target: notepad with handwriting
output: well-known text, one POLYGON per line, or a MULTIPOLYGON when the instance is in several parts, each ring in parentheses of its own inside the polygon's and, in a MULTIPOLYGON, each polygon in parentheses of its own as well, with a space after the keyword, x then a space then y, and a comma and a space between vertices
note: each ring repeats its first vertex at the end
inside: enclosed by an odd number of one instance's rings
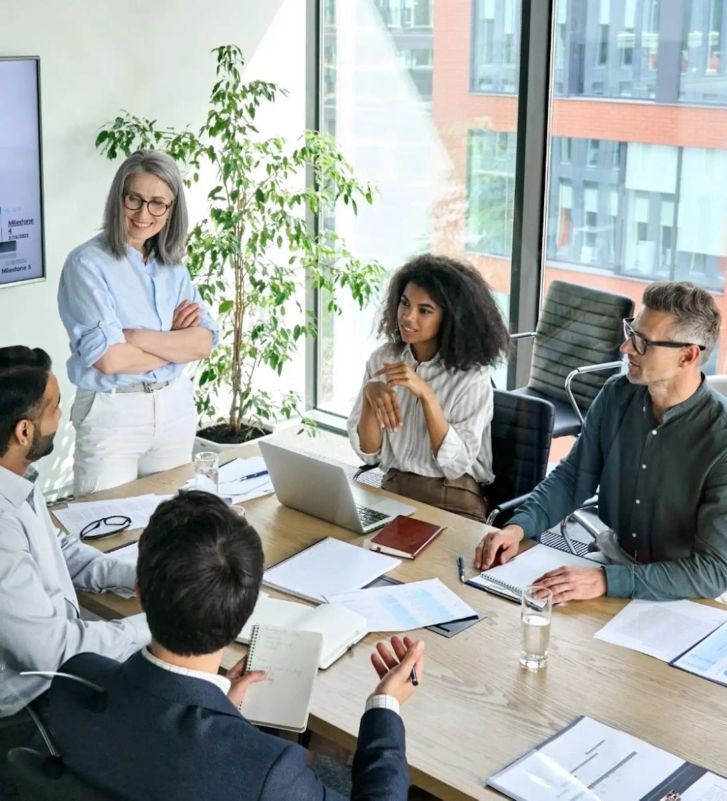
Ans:
POLYGON ((567 565, 593 568, 601 565, 597 562, 539 544, 537 544, 527 550, 520 553, 505 564, 491 568, 468 580, 468 584, 519 602, 523 590, 548 571, 567 565))
POLYGON ((254 626, 250 642, 246 671, 263 670, 268 674, 265 681, 252 684, 239 708, 244 717, 253 724, 299 732, 305 731, 309 713, 312 690, 320 659, 323 638, 320 633, 287 629, 273 626, 254 626))
POLYGON ((254 610, 251 616, 236 639, 241 642, 246 643, 250 641, 254 626, 270 624, 290 629, 319 632, 323 637, 323 645, 319 667, 323 670, 327 668, 368 633, 365 617, 342 606, 327 603, 314 607, 297 602, 273 598, 261 592, 254 610))

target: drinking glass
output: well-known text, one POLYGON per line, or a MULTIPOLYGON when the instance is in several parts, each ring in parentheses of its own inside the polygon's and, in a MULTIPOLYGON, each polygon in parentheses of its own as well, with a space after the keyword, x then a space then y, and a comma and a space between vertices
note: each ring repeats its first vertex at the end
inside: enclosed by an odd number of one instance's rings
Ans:
POLYGON ((194 457, 194 471, 195 475, 194 484, 195 489, 205 491, 214 494, 218 494, 219 484, 219 463, 218 454, 214 452, 199 452, 194 457))
POLYGON ((537 586, 529 586, 523 590, 521 602, 521 634, 520 665, 526 669, 537 670, 545 667, 548 662, 550 630, 552 606, 552 590, 537 586))

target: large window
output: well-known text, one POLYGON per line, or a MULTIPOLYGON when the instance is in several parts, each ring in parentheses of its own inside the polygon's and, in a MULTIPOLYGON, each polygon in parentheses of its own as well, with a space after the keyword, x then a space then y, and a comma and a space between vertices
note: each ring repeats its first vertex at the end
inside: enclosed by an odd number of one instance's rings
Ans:
MULTIPOLYGON (((557 0, 555 11, 555 52, 550 119, 551 136, 547 196, 545 283, 557 278, 629 294, 638 303, 647 283, 657 280, 689 280, 712 291, 725 315, 724 287, 727 259, 727 196, 720 188, 727 177, 727 81, 719 47, 724 40, 725 0, 557 0)), ((711 361, 724 371, 725 343, 720 345, 720 354, 711 361)))
MULTIPOLYGON (((377 258, 391 271, 417 253, 431 251, 465 259, 482 271, 494 290, 507 318, 509 307, 517 114, 520 13, 520 0, 451 3, 445 0, 329 0, 322 5, 323 28, 321 73, 322 129, 332 134, 361 177, 374 182, 378 191, 372 208, 360 209, 356 218, 345 207, 322 221, 345 236, 359 256, 377 258), (472 79, 475 68, 482 80, 472 79)), ((377 343, 375 336, 376 307, 360 310, 347 303, 341 316, 322 313, 317 362, 316 406, 336 415, 347 415, 360 385, 366 359, 377 343)), ((504 385, 505 365, 495 379, 504 385)))
MULTIPOLYGON (((541 273, 517 280, 548 283, 556 278, 625 293, 639 303, 646 284, 659 279, 689 280, 712 291, 727 320, 724 290, 727 259, 727 59, 724 52, 727 0, 552 0, 551 74, 529 75, 528 82, 549 81, 548 156, 534 171, 545 176, 543 230, 535 224, 543 244, 541 273)), ((528 164, 532 154, 518 152, 518 88, 520 76, 521 3, 514 0, 404 2, 327 0, 324 10, 323 127, 333 134, 362 176, 378 184, 379 194, 374 207, 355 219, 342 212, 325 221, 347 236, 361 256, 376 256, 391 270, 415 253, 430 249, 471 260, 489 280, 509 317, 514 221, 533 228, 532 209, 515 207, 518 164, 528 164)), ((324 318, 319 346, 317 406, 345 415, 359 384, 365 359, 373 346, 374 308, 359 313, 348 309, 342 318, 324 318)), ((719 351, 708 367, 727 373, 727 324, 719 351)))

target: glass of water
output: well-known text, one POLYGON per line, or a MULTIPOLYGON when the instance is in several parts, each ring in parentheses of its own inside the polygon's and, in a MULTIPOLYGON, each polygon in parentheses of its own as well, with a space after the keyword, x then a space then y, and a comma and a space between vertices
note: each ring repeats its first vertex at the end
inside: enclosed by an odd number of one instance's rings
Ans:
POLYGON ((214 494, 218 494, 219 486, 219 463, 218 454, 214 452, 199 452, 194 457, 194 488, 214 494))
POLYGON ((553 594, 551 590, 537 586, 529 586, 523 590, 521 602, 521 636, 520 665, 526 669, 537 670, 546 666, 548 661, 550 630, 553 594))

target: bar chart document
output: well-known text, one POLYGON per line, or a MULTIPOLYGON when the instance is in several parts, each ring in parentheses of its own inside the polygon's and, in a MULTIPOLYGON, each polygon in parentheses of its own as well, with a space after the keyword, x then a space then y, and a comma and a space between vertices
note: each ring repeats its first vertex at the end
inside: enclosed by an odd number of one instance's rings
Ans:
POLYGON ((487 784, 517 801, 629 801, 659 801, 675 799, 694 801, 727 801, 727 784, 724 779, 633 736, 586 717, 582 717, 555 736, 490 778, 487 784))

